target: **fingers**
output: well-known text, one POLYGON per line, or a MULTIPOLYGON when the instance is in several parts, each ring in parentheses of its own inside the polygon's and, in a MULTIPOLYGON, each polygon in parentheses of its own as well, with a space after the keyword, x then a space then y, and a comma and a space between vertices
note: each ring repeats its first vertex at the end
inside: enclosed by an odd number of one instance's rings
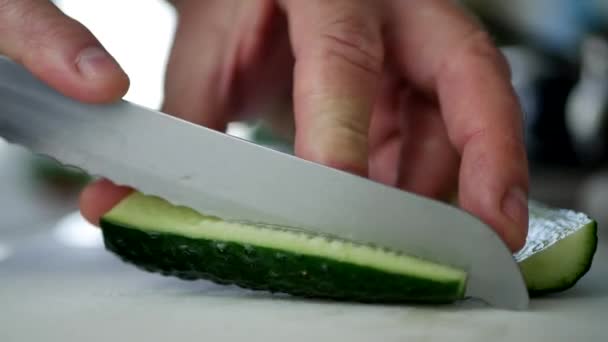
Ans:
POLYGON ((458 179, 459 157, 457 152, 449 141, 445 126, 436 103, 412 90, 404 94, 402 119, 404 119, 402 145, 399 172, 398 187, 421 195, 443 200, 448 200, 456 193, 458 179))
POLYGON ((461 156, 461 164, 459 186, 459 200, 462 207, 476 215, 493 227, 514 251, 522 247, 527 233, 528 215, 527 205, 528 173, 522 130, 522 113, 516 96, 510 83, 508 66, 502 56, 489 39, 470 18, 449 2, 444 1, 395 2, 402 17, 393 20, 396 29, 389 34, 396 58, 395 62, 401 67, 408 79, 423 89, 436 91, 449 138, 461 156), (414 2, 419 8, 412 8, 414 2))
POLYGON ((125 197, 132 192, 132 189, 117 186, 107 180, 99 180, 87 186, 80 196, 80 210, 84 218, 92 224, 98 225, 101 217, 109 211, 125 197))
POLYGON ((369 121, 383 65, 384 50, 382 42, 380 16, 371 14, 375 9, 373 2, 344 0, 336 1, 313 0, 309 1, 286 0, 281 2, 288 16, 290 33, 295 59, 294 101, 296 121, 296 154, 304 158, 330 166, 361 174, 367 175, 369 121))
POLYGON ((403 137, 402 116, 403 107, 402 94, 404 90, 401 86, 398 79, 385 72, 382 79, 378 96, 375 103, 370 124, 369 143, 369 178, 375 181, 391 186, 396 186, 399 178, 399 164, 403 137))
POLYGON ((456 192, 458 176, 459 157, 449 140, 436 103, 418 93, 414 89, 399 87, 398 83, 384 81, 374 110, 370 128, 370 178, 377 181, 425 196, 445 200, 451 199, 456 192))
MULTIPOLYGON (((129 86, 128 77, 117 63, 86 28, 74 20, 66 16, 49 1, 31 0, 0 0, 0 53, 22 64, 36 76, 65 95, 81 101, 96 103, 112 102, 123 97, 129 86)), ((91 186, 82 194, 81 209, 86 218, 96 224, 101 216, 123 197, 126 193, 125 189, 114 187, 102 181, 91 186)))
POLYGON ((181 3, 178 7, 179 23, 175 36, 166 72, 164 102, 162 107, 163 111, 191 122, 199 124, 215 129, 224 130, 227 123, 225 114, 228 109, 226 90, 231 75, 225 73, 225 60, 231 57, 225 55, 230 35, 230 26, 235 16, 236 4, 234 0, 211 1, 190 1, 181 3))
POLYGON ((85 102, 110 102, 121 98, 126 92, 129 86, 129 79, 117 63, 86 28, 74 20, 66 16, 49 1, 31 0, 0 0, 0 53, 22 64, 39 78, 65 95, 85 102))
MULTIPOLYGON (((184 119, 223 131, 227 122, 230 109, 229 91, 234 91, 232 82, 241 58, 247 60, 258 58, 254 38, 261 39, 251 31, 265 32, 268 18, 273 12, 269 1, 261 1, 251 2, 241 9, 250 21, 244 24, 251 30, 245 46, 241 46, 234 40, 230 29, 236 17, 237 5, 244 4, 239 0, 209 0, 181 2, 176 3, 180 21, 169 63, 166 78, 166 89, 163 110, 184 119)), ((104 180, 92 184, 83 191, 80 202, 82 215, 92 223, 98 224, 99 218, 114 206, 132 190, 116 186, 104 180)))
POLYGON ((498 56, 490 57, 483 52, 489 46, 485 38, 474 38, 464 44, 471 44, 456 57, 456 62, 449 62, 437 77, 437 83, 442 110, 451 140, 462 156, 459 200, 462 206, 471 210, 478 214, 498 230, 514 250, 522 247, 527 234, 528 218, 527 202, 528 184, 528 171, 522 130, 522 113, 516 97, 504 72, 504 63, 498 56), (461 85, 454 88, 455 82, 461 85))

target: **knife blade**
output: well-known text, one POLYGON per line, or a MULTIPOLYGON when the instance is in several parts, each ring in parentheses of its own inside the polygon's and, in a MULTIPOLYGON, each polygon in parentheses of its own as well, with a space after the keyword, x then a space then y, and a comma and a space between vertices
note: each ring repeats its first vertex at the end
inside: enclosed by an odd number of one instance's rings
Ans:
POLYGON ((525 309, 529 299, 524 281, 512 254, 492 229, 473 216, 455 207, 277 151, 122 100, 111 104, 99 105, 87 104, 65 97, 36 78, 20 65, 0 56, 0 135, 10 143, 20 145, 35 153, 51 157, 63 164, 77 167, 91 174, 108 178, 117 184, 130 186, 144 193, 161 197, 173 203, 225 219, 283 225, 315 233, 327 234, 365 243, 371 243, 436 262, 461 268, 468 272, 466 296, 481 299, 494 306, 511 309, 525 309))

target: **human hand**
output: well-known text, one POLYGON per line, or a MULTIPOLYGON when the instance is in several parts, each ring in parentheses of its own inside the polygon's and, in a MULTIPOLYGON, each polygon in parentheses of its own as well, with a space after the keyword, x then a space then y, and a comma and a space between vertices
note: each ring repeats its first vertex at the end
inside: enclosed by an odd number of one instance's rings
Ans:
POLYGON ((0 53, 23 65, 37 77, 65 95, 85 102, 96 103, 112 102, 121 98, 126 92, 129 86, 129 80, 126 74, 89 31, 79 23, 63 14, 52 2, 45 0, 0 0, 0 53))
MULTIPOLYGON (((79 23, 63 14, 52 2, 45 0, 0 0, 0 53, 21 64, 37 77, 61 93, 84 102, 95 103, 109 103, 120 99, 128 91, 129 79, 122 69, 88 30, 79 23)), ((103 205, 103 200, 99 200, 95 203, 103 205)))
MULTIPOLYGON (((382 1, 322 0, 261 0, 255 1, 225 0, 182 0, 176 3, 179 22, 167 72, 164 111, 188 120, 220 130, 243 113, 260 113, 280 107, 283 99, 293 97, 296 154, 304 158, 369 177, 380 182, 428 196, 446 198, 458 190, 460 206, 492 226, 514 251, 524 244, 527 228, 527 164, 523 142, 521 109, 511 85, 508 64, 479 25, 453 2, 441 0, 382 1)), ((103 181, 89 187, 82 195, 82 213, 94 222, 130 190, 103 181)))

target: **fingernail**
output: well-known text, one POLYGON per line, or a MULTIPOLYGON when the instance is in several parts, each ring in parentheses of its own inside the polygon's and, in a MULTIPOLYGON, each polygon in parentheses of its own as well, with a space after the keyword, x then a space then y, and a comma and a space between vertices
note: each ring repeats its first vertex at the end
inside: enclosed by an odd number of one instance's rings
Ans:
POLYGON ((76 60, 76 65, 81 74, 88 78, 96 78, 103 77, 121 70, 115 60, 103 49, 99 47, 90 47, 81 51, 76 60))
POLYGON ((513 188, 507 192, 503 200, 502 207, 503 213, 511 219, 515 223, 520 226, 527 226, 528 222, 528 203, 527 194, 520 188, 513 188))

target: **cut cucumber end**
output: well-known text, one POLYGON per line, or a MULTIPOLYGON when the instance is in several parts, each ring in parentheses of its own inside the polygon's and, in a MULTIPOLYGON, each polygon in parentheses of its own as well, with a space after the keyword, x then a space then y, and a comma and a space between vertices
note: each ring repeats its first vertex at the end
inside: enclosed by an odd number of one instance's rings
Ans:
POLYGON ((519 263, 523 275, 530 295, 535 297, 552 293, 561 292, 571 288, 590 270, 592 262, 597 246, 597 223, 594 221, 585 225, 577 231, 573 233, 567 238, 560 241, 544 250, 540 253, 537 253, 519 263))
POLYGON ((597 246, 597 222, 583 213, 565 209, 551 208, 534 201, 529 202, 530 220, 526 244, 522 250, 515 255, 515 259, 519 264, 530 295, 534 297, 546 294, 564 291, 574 286, 590 269, 597 246))

